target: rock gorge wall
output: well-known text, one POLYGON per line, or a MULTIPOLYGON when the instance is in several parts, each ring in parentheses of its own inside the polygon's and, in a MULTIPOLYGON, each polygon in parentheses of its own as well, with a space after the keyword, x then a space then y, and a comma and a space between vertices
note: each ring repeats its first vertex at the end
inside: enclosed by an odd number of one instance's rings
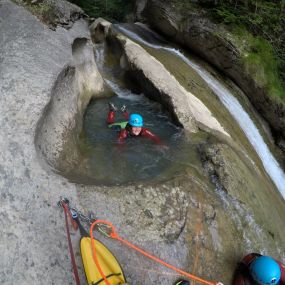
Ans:
POLYGON ((69 168, 74 168, 80 157, 78 146, 78 137, 82 129, 82 121, 84 112, 87 105, 92 97, 99 97, 103 90, 103 80, 99 72, 95 63, 92 45, 89 38, 76 38, 72 44, 72 51, 73 59, 70 66, 65 67, 59 75, 56 81, 52 91, 51 101, 47 106, 45 111, 38 125, 36 133, 35 143, 37 147, 51 166, 61 171, 68 171, 69 168))
POLYGON ((163 105, 172 115, 174 122, 182 126, 186 131, 193 132, 197 132, 197 127, 210 132, 217 132, 225 136, 229 136, 220 123, 212 114, 210 110, 197 98, 192 94, 184 89, 175 78, 162 64, 137 44, 120 33, 111 25, 106 34, 107 40, 108 40, 115 45, 119 44, 122 50, 120 59, 121 67, 126 70, 126 75, 134 79, 134 80, 140 88, 147 96, 163 105))
POLYGON ((268 94, 266 88, 256 81, 253 75, 246 69, 242 59, 244 55, 240 46, 233 39, 230 33, 220 26, 215 24, 208 19, 203 11, 197 12, 197 10, 189 11, 184 14, 178 10, 173 1, 153 0, 148 0, 143 3, 137 0, 137 19, 147 21, 151 26, 171 40, 185 46, 199 55, 232 79, 246 94, 256 109, 266 120, 270 125, 279 146, 284 150, 285 126, 285 104, 278 98, 274 98, 268 94))
MULTIPOLYGON (((207 166, 212 169, 216 164, 219 168, 219 175, 226 180, 233 191, 218 191, 207 181, 208 173, 198 173, 188 168, 176 178, 159 185, 134 185, 110 187, 88 186, 71 183, 55 172, 43 162, 42 153, 52 163, 61 153, 65 131, 79 130, 81 118, 76 118, 76 114, 82 115, 83 109, 92 94, 100 89, 101 81, 91 56, 87 61, 85 55, 91 55, 90 35, 86 22, 78 20, 67 30, 61 27, 51 30, 25 9, 8 0, 0 0, 0 7, 0 141, 0 224, 1 228, 0 243, 1 256, 0 263, 0 283, 6 285, 14 284, 35 285, 42 281, 47 284, 73 284, 74 280, 68 252, 63 214, 57 205, 60 196, 68 197, 73 205, 85 213, 91 210, 99 217, 114 222, 122 236, 181 268, 190 268, 192 272, 211 280, 219 280, 229 285, 237 261, 249 250, 262 251, 284 260, 284 252, 280 250, 284 244, 284 227, 280 226, 284 219, 284 204, 267 193, 261 176, 258 184, 252 183, 257 178, 254 169, 248 169, 230 147, 222 145, 200 150, 211 163, 207 166), (38 142, 43 146, 43 151, 38 151, 38 142), (267 201, 271 207, 260 207, 267 201), (238 191, 238 202, 234 196, 238 191), (226 178, 231 176, 231 184, 226 178), (78 96, 86 93, 87 97, 78 96)), ((105 239, 106 244, 121 262, 130 284, 142 285, 149 284, 172 284, 177 276, 160 275, 153 271, 146 271, 155 265, 113 242, 105 239)), ((79 251, 79 234, 71 233, 82 285, 86 282, 79 251)))

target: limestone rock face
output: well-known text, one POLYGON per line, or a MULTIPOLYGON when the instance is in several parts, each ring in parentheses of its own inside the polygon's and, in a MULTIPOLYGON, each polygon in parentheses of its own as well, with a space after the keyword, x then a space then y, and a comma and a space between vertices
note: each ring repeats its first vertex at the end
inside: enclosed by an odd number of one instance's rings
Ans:
POLYGON ((48 163, 57 169, 66 171, 74 166, 79 157, 78 142, 78 135, 81 131, 82 127, 82 120, 85 109, 91 98, 100 95, 103 90, 103 79, 99 72, 95 63, 92 44, 88 38, 76 38, 72 44, 72 51, 73 59, 70 66, 65 67, 63 71, 59 74, 52 91, 52 98, 45 111, 38 125, 35 142, 39 152, 43 154, 48 163))
POLYGON ((277 98, 273 98, 269 96, 266 89, 259 83, 255 79, 251 73, 247 71, 242 61, 242 51, 238 45, 231 38, 230 34, 221 27, 211 22, 202 12, 192 11, 188 11, 187 18, 183 17, 182 13, 177 12, 176 6, 171 6, 171 1, 155 0, 148 0, 143 13, 146 20, 151 26, 173 41, 181 44, 194 51, 228 76, 244 91, 258 112, 267 120, 277 137, 281 135, 285 138, 285 104, 277 98))
POLYGON ((39 19, 47 25, 54 30, 59 26, 61 26, 67 29, 71 28, 75 21, 86 16, 83 10, 77 6, 65 0, 18 0, 17 3, 23 6, 30 11, 39 19))
MULTIPOLYGON (((265 192, 262 183, 257 185, 261 187, 256 193, 249 188, 239 194, 240 202, 231 197, 235 191, 228 191, 230 195, 215 189, 207 179, 208 175, 190 166, 175 178, 159 185, 130 185, 110 187, 74 184, 63 178, 44 162, 42 156, 48 152, 50 165, 60 152, 66 132, 75 129, 71 134, 77 137, 84 107, 90 98, 101 89, 102 80, 97 72, 91 54, 90 35, 86 22, 77 20, 69 30, 59 27, 54 32, 25 9, 8 0, 1 0, 0 5, 0 157, 0 231, 0 283, 4 285, 17 284, 25 285, 50 284, 75 284, 69 257, 63 213, 57 205, 60 196, 67 197, 76 208, 86 214, 92 210, 97 217, 113 222, 121 236, 175 265, 207 279, 221 281, 229 285, 237 261, 245 252, 254 249, 282 258, 285 233, 283 226, 278 228, 280 217, 284 220, 284 206, 273 194, 265 192), (260 226, 256 228, 255 218, 245 206, 250 197, 255 203, 255 207, 261 212, 266 208, 266 215, 258 217, 260 226), (267 201, 272 207, 260 207, 267 201), (268 193, 260 198, 259 192, 268 193), (39 141, 43 148, 39 150, 39 141)), ((96 231, 96 237, 101 238, 117 257, 124 269, 129 283, 138 285, 153 284, 173 284, 178 276, 167 274, 163 276, 153 263, 134 253, 112 240, 102 238, 96 231)), ((86 282, 79 251, 79 234, 72 231, 72 240, 82 285, 86 282)), ((223 156, 213 159, 212 167, 230 164, 231 149, 224 148, 223 156)), ((234 167, 229 167, 228 174, 240 181, 242 174, 233 175, 234 167)), ((206 160, 210 160, 211 153, 215 154, 216 150, 207 152, 206 160)), ((233 155, 238 166, 240 156, 233 155)), ((64 160, 72 159, 72 152, 64 160)))
POLYGON ((90 27, 91 36, 94 43, 98 43, 103 41, 108 32, 108 30, 111 25, 111 23, 102 18, 98 18, 90 25, 89 29, 90 27))
MULTIPOLYGON (((69 119, 69 112, 77 112, 82 103, 78 101, 71 103, 74 97, 67 98, 67 94, 77 96, 75 89, 79 92, 79 87, 75 88, 77 81, 72 79, 76 78, 76 67, 85 68, 74 57, 72 46, 77 38, 83 38, 90 39, 88 27, 84 20, 76 21, 69 30, 59 27, 54 31, 50 29, 24 8, 8 0, 0 2, 0 85, 1 101, 0 108, 1 112, 0 121, 1 125, 0 134, 0 197, 1 201, 0 218, 1 231, 0 244, 2 257, 0 261, 0 284, 37 284, 42 281, 48 284, 73 284, 73 277, 69 270, 70 262, 67 256, 67 251, 62 212, 55 206, 60 196, 68 196, 73 200, 76 196, 76 187, 71 183, 67 185, 65 179, 53 173, 40 158, 35 146, 35 137, 40 118, 49 109, 61 109, 62 113, 50 118, 54 124, 50 130, 42 129, 43 134, 46 130, 46 139, 55 139, 54 147, 58 146, 56 140, 60 132, 65 133, 66 124, 63 124, 64 119, 69 119)), ((100 86, 100 78, 97 85, 100 86)))
POLYGON ((187 131, 196 132, 198 125, 201 129, 214 130, 228 136, 227 132, 223 128, 207 107, 197 98, 192 94, 184 89, 175 78, 173 75, 171 75, 163 65, 140 46, 132 41, 128 39, 121 34, 117 34, 115 30, 110 28, 109 38, 113 38, 120 42, 123 49, 122 57, 120 61, 122 65, 129 73, 140 85, 146 96, 150 96, 154 100, 159 102, 167 108, 172 113, 175 123, 182 125, 187 131))

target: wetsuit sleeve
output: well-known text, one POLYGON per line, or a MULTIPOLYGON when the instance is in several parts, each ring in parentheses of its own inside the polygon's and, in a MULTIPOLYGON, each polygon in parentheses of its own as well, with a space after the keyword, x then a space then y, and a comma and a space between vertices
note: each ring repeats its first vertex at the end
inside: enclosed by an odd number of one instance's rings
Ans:
POLYGON ((247 255, 238 263, 238 264, 237 268, 235 272, 234 278, 233 285, 249 285, 253 284, 253 282, 249 272, 249 266, 252 261, 256 258, 260 256, 260 254, 255 253, 251 253, 247 255))
POLYGON ((123 112, 122 114, 124 118, 124 119, 128 121, 129 119, 129 115, 127 111, 123 112))
POLYGON ((120 143, 124 142, 126 137, 127 137, 127 131, 124 129, 120 131, 118 138, 119 143, 120 143))
POLYGON ((243 260, 242 258, 241 263, 248 267, 256 258, 261 256, 261 254, 255 253, 251 253, 243 257, 243 260))
POLYGON ((115 121, 115 112, 113 111, 109 111, 107 118, 107 124, 113 124, 115 121))
POLYGON ((281 271, 280 285, 285 285, 285 265, 278 261, 277 261, 280 267, 281 271))
POLYGON ((152 140, 157 144, 161 144, 161 141, 159 137, 155 135, 149 130, 147 128, 143 128, 141 134, 141 136, 144 136, 150 138, 152 140))

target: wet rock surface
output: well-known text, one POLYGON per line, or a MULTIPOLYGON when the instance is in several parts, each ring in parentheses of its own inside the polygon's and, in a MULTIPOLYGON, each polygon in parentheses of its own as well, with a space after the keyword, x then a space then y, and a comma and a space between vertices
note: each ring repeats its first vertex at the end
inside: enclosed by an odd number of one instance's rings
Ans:
POLYGON ((192 132, 197 132, 198 125, 202 129, 212 130, 228 135, 221 125, 206 106, 196 97, 192 94, 184 89, 178 82, 173 75, 170 74, 162 64, 149 54, 141 47, 121 34, 117 34, 116 30, 111 27, 108 37, 109 39, 118 41, 122 47, 123 51, 120 61, 122 67, 126 69, 129 76, 133 78, 138 84, 143 92, 152 99, 160 103, 169 110, 172 115, 174 120, 178 125, 182 125, 185 130, 192 132))
POLYGON ((52 166, 61 171, 68 171, 69 168, 74 168, 80 156, 80 151, 78 147, 78 135, 82 130, 82 119, 86 107, 92 97, 100 97, 103 91, 103 80, 99 72, 95 63, 92 44, 88 38, 76 38, 72 44, 72 53, 73 59, 69 66, 65 67, 63 71, 58 76, 51 93, 51 100, 46 109, 39 122, 36 132, 35 144, 39 151, 52 166))
MULTIPOLYGON (((208 173, 194 168, 186 168, 184 173, 169 181, 158 185, 131 185, 123 187, 106 187, 84 186, 71 183, 51 170, 54 166, 49 167, 35 145, 35 133, 50 103, 61 105, 56 100, 60 94, 66 96, 64 107, 57 119, 68 118, 70 113, 84 98, 73 96, 72 81, 80 89, 76 76, 77 68, 84 70, 85 64, 74 64, 75 58, 80 59, 80 55, 74 57, 74 43, 76 39, 91 39, 85 21, 76 21, 70 30, 58 27, 56 31, 52 31, 22 7, 18 6, 7 0, 1 0, 0 5, 0 91, 1 95, 0 114, 0 192, 1 197, 0 220, 1 231, 0 240, 1 259, 0 264, 0 284, 38 284, 42 280, 47 284, 74 284, 67 244, 63 213, 56 205, 60 196, 68 197, 71 203, 83 212, 92 211, 98 217, 112 221, 122 236, 177 266, 211 280, 219 280, 229 285, 236 263, 243 254, 249 251, 259 251, 273 255, 284 262, 284 240, 285 234, 281 219, 284 215, 284 203, 277 197, 266 191, 261 195, 264 180, 260 177, 259 192, 248 189, 244 192, 239 192, 239 201, 232 196, 228 196, 222 191, 218 192, 208 179, 208 173), (263 206, 273 202, 275 208, 263 206), (257 214, 250 215, 253 208, 258 210, 257 214), (248 201, 253 201, 252 208, 248 209, 248 201), (66 92, 54 92, 57 88, 66 92), (270 210, 269 219, 265 214, 270 210)), ((170 284, 177 279, 176 275, 163 274, 164 269, 159 267, 110 240, 103 239, 122 264, 130 284, 170 284)), ((82 284, 86 283, 79 253, 79 235, 71 233, 82 284)), ((232 150, 225 147, 224 158, 219 157, 212 160, 213 167, 230 164, 229 159, 232 150)), ((56 138, 57 124, 48 123, 48 134, 56 138)), ((228 172, 232 179, 243 175, 238 168, 230 168, 228 172)), ((88 45, 80 45, 86 40, 80 40, 75 45, 88 54, 88 45)), ((66 131, 73 132, 74 124, 61 125, 66 131)), ((207 151, 207 160, 218 151, 207 151)), ((233 156, 238 164, 242 165, 238 156, 233 156)), ((227 193, 235 193, 232 189, 227 193)), ((83 78, 84 83, 89 78, 83 78)))
POLYGON ((192 11, 187 11, 187 17, 182 15, 170 1, 154 0, 148 0, 143 11, 138 14, 143 14, 146 21, 157 30, 172 40, 185 46, 199 55, 232 79, 246 94, 258 112, 262 116, 267 120, 277 137, 280 136, 285 137, 285 104, 279 99, 268 95, 266 88, 256 81, 253 76, 245 67, 242 61, 243 52, 240 46, 233 39, 229 32, 222 27, 213 23, 207 18, 203 12, 194 10, 192 11))
POLYGON ((75 21, 79 20, 80 18, 87 17, 83 10, 77 6, 67 1, 63 0, 42 0, 38 1, 36 0, 32 1, 28 0, 15 0, 15 2, 25 7, 33 13, 37 17, 43 22, 48 25, 48 27, 54 30, 59 26, 63 27, 67 29, 71 28, 75 21))

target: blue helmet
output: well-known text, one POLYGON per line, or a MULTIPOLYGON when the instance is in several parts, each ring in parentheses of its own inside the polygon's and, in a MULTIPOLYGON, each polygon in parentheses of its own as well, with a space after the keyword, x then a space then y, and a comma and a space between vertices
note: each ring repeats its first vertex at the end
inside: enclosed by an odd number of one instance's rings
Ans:
POLYGON ((141 115, 137 114, 131 114, 129 118, 129 123, 128 121, 129 125, 130 125, 134 127, 142 127, 143 125, 143 119, 141 115))
POLYGON ((279 264, 272 258, 268 256, 261 256, 257 258, 250 264, 250 272, 253 278, 258 284, 263 285, 274 285, 278 283, 281 277, 281 270, 279 264))

